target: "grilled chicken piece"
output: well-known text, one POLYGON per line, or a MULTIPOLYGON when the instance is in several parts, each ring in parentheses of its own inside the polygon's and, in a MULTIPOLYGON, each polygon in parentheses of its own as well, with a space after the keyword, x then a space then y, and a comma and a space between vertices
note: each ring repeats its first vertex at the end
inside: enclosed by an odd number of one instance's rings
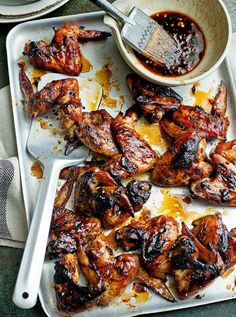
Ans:
POLYGON ((152 174, 152 182, 157 185, 162 186, 177 186, 186 185, 192 180, 201 179, 204 177, 208 177, 212 171, 212 167, 208 162, 205 152, 206 142, 200 135, 197 131, 192 129, 178 137, 170 147, 159 159, 156 164, 152 174))
POLYGON ((134 181, 129 183, 126 188, 119 184, 115 180, 109 173, 96 167, 92 167, 77 179, 74 196, 75 206, 75 211, 81 215, 94 215, 94 214, 100 218, 104 228, 111 228, 120 224, 126 220, 131 215, 142 208, 143 204, 147 201, 150 195, 151 186, 149 182, 143 181, 134 181))
POLYGON ((153 168, 158 158, 156 153, 146 141, 136 132, 134 128, 134 124, 138 119, 137 113, 133 111, 128 111, 124 118, 121 112, 117 116, 113 121, 111 126, 115 141, 122 154, 115 155, 114 157, 105 164, 105 169, 112 175, 121 179, 124 179, 128 177, 143 173, 153 168))
POLYGON ((55 80, 49 83, 40 91, 34 93, 33 88, 25 72, 25 68, 23 64, 21 64, 20 77, 20 81, 21 89, 24 95, 25 100, 24 105, 25 110, 30 117, 33 118, 46 113, 50 110, 57 105, 63 114, 63 120, 61 119, 64 123, 63 125, 66 127, 70 127, 74 121, 78 121, 80 117, 82 105, 81 104, 79 92, 79 86, 78 81, 74 78, 70 78, 59 80, 55 80))
POLYGON ((24 54, 28 56, 30 63, 35 66, 44 69, 49 70, 60 73, 77 76, 79 75, 82 69, 82 60, 79 42, 83 42, 97 40, 102 40, 106 38, 111 35, 110 33, 93 30, 86 30, 76 25, 66 25, 62 27, 54 30, 54 37, 50 45, 43 41, 30 41, 25 44, 24 50, 24 54))
POLYGON ((225 140, 227 131, 229 124, 228 118, 225 115, 227 104, 227 91, 225 86, 223 82, 221 82, 218 92, 215 97, 212 101, 212 106, 211 113, 204 112, 204 109, 199 106, 194 107, 182 105, 176 110, 170 114, 161 121, 161 125, 165 132, 169 135, 174 138, 179 137, 182 133, 190 128, 197 130, 208 140, 213 138, 217 138, 221 140, 225 140))
POLYGON ((161 280, 152 277, 147 274, 142 268, 139 261, 139 256, 132 254, 121 254, 115 257, 112 250, 106 242, 98 238, 92 242, 86 251, 86 252, 91 263, 94 263, 96 267, 101 275, 104 283, 106 287, 106 291, 100 296, 99 303, 101 305, 107 305, 114 301, 118 297, 123 293, 126 288, 132 281, 137 280, 149 287, 155 292, 159 294, 168 300, 173 301, 175 300, 165 285, 161 280))
POLYGON ((102 109, 102 110, 93 111, 89 113, 87 112, 82 113, 81 118, 77 125, 75 132, 80 141, 90 149, 95 152, 101 154, 111 157, 118 154, 119 152, 113 140, 111 129, 111 125, 113 120, 112 118, 106 110, 102 109))
POLYGON ((194 295, 205 287, 210 283, 223 272, 224 268, 224 264, 220 254, 211 247, 207 248, 202 245, 193 235, 188 229, 183 222, 182 235, 178 239, 172 253, 171 262, 173 270, 173 274, 174 282, 177 292, 179 299, 186 299, 189 297, 194 295))
POLYGON ((236 232, 235 228, 229 232, 227 228, 223 223, 222 219, 222 215, 219 213, 215 213, 215 214, 202 217, 196 220, 192 223, 193 227, 192 232, 197 239, 206 247, 210 245, 219 253, 223 260, 225 265, 225 270, 236 263, 236 232))
POLYGON ((66 254, 60 261, 56 262, 55 267, 54 282, 55 280, 55 288, 57 300, 57 306, 59 311, 62 311, 67 313, 72 312, 77 312, 89 309, 91 307, 97 303, 99 299, 99 297, 105 289, 102 279, 98 271, 93 267, 88 267, 89 273, 91 274, 87 274, 89 284, 86 286, 82 286, 78 284, 79 280, 79 269, 78 262, 76 254, 66 254))
MULTIPOLYGON (((55 200, 51 224, 49 241, 47 249, 47 253, 50 258, 55 258, 60 257, 68 253, 75 253, 77 250, 77 245, 87 245, 91 241, 97 237, 101 232, 101 223, 99 219, 94 217, 84 217, 80 215, 74 213, 70 210, 65 207, 71 195, 73 188, 75 180, 67 180, 61 188, 58 193, 55 200)), ((81 166, 80 171, 81 173, 83 170, 81 166)))
POLYGON ((127 84, 133 95, 135 103, 139 108, 143 114, 150 123, 155 123, 160 121, 164 114, 171 110, 176 110, 180 105, 183 99, 174 91, 170 88, 156 85, 145 80, 135 74, 129 74, 126 78, 127 84))
POLYGON ((217 204, 228 206, 236 206, 236 175, 235 154, 235 140, 224 143, 219 143, 213 152, 210 154, 214 171, 214 176, 205 178, 192 182, 190 186, 190 191, 193 197, 199 199, 208 201, 212 203, 217 204))
POLYGON ((222 142, 218 143, 214 151, 215 154, 219 154, 231 163, 235 165, 236 165, 236 139, 233 139, 233 140, 226 142, 222 142))
POLYGON ((135 250, 140 249, 141 262, 150 276, 164 280, 166 279, 166 275, 171 272, 169 253, 175 242, 178 236, 178 222, 172 217, 162 215, 149 219, 133 221, 128 225, 116 231, 115 238, 119 245, 126 251, 135 250))

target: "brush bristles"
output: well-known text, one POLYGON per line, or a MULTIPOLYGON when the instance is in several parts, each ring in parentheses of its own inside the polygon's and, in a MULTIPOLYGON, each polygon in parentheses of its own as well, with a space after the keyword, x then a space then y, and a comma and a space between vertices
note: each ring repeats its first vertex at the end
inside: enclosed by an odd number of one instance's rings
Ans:
POLYGON ((150 37, 142 54, 157 64, 159 64, 163 66, 169 67, 174 64, 175 60, 177 60, 180 54, 180 50, 179 49, 178 44, 172 36, 164 30, 161 26, 157 24, 153 31, 152 35, 150 37))

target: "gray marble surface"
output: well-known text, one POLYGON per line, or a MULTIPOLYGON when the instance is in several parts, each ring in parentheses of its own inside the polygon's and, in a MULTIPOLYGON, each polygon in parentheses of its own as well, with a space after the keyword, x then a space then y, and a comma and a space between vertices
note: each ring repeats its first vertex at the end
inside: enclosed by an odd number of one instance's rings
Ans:
MULTIPOLYGON (((13 290, 22 254, 22 250, 3 247, 0 247, 0 317, 46 317, 41 307, 39 301, 34 309, 26 310, 22 310, 15 307, 11 300, 13 290)), ((227 317, 236 317, 236 300, 231 301, 223 302, 204 306, 171 312, 150 315, 148 316, 165 317, 216 317, 220 316, 227 317)), ((66 15, 92 11, 97 10, 98 9, 87 1, 89 0, 71 0, 64 6, 45 17, 50 17, 66 15)), ((5 25, 0 25, 0 88, 1 88, 8 84, 7 65, 5 45, 6 36, 10 29, 15 26, 13 24, 5 25)), ((230 14, 232 22, 233 30, 236 33, 236 0, 224 0, 230 14)), ((106 317, 113 317, 111 316, 103 316, 106 317)), ((205 0, 206 2, 212 0, 205 0)))

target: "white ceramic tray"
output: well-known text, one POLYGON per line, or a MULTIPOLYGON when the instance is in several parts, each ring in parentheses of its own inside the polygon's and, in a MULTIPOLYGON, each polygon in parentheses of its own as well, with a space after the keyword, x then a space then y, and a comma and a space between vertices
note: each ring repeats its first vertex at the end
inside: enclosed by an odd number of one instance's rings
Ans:
MULTIPOLYGON (((103 12, 86 14, 27 22, 17 26, 9 33, 7 40, 8 63, 12 101, 14 120, 21 174, 23 193, 28 223, 33 212, 38 190, 40 183, 36 178, 32 177, 30 169, 33 160, 25 148, 30 125, 30 121, 24 114, 21 101, 22 97, 19 84, 19 69, 16 63, 22 59, 26 59, 22 54, 24 43, 28 40, 42 40, 51 41, 53 34, 53 28, 69 23, 83 25, 90 28, 108 31, 103 22, 103 12)), ((210 286, 201 292, 201 299, 191 298, 185 301, 178 301, 172 304, 150 292, 149 300, 144 303, 136 305, 125 303, 120 299, 106 308, 95 307, 90 311, 86 311, 81 314, 75 314, 75 316, 93 317, 112 316, 128 316, 186 308, 236 298, 236 291, 234 287, 236 272, 232 272, 227 278, 220 277, 210 286)), ((125 82, 126 75, 132 71, 124 62, 117 49, 112 36, 105 41, 89 43, 81 48, 84 54, 91 62, 93 66, 90 72, 81 74, 80 77, 87 78, 94 78, 95 72, 108 62, 112 71, 112 77, 113 87, 109 96, 117 99, 117 109, 106 108, 113 115, 122 108, 123 112, 132 105, 132 98, 125 82)), ((217 71, 200 83, 199 89, 208 92, 213 96, 221 79, 226 83, 228 90, 228 105, 227 114, 231 122, 228 134, 228 140, 236 137, 236 99, 229 67, 226 59, 217 71)), ((54 266, 53 262, 45 261, 40 290, 40 300, 47 315, 53 317, 59 316, 56 306, 56 299, 53 284, 54 266)), ((222 208, 213 206, 197 201, 193 201, 190 205, 184 206, 187 212, 193 211, 203 215, 208 211, 222 211, 223 219, 228 228, 236 227, 236 208, 222 208)), ((151 197, 146 205, 157 215, 163 196, 159 188, 154 186, 151 197)), ((191 86, 174 88, 184 99, 184 104, 191 104, 195 101, 190 95, 191 86)), ((185 188, 170 189, 170 193, 183 197, 187 196, 189 191, 185 188)), ((55 77, 52 73, 41 80, 41 86, 55 77)), ((63 75, 57 74, 55 78, 63 78, 63 75)), ((131 291, 127 288, 126 293, 131 291)))

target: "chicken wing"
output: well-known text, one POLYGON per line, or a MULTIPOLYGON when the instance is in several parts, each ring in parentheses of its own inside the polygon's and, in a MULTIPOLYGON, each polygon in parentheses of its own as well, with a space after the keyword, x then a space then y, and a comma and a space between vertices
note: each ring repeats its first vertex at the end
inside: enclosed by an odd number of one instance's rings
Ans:
POLYGON ((174 142, 167 151, 160 157, 155 166, 152 175, 152 182, 157 185, 162 186, 177 186, 186 185, 191 181, 189 180, 201 179, 204 177, 208 177, 212 171, 212 167, 208 162, 205 152, 206 142, 196 130, 191 129, 180 136, 174 142))
POLYGON ((27 114, 32 118, 34 118, 42 114, 46 113, 54 107, 59 105, 59 108, 63 114, 63 126, 70 127, 74 122, 79 120, 81 113, 81 108, 82 108, 79 91, 79 86, 78 81, 74 78, 70 78, 59 80, 55 80, 49 83, 38 92, 34 92, 33 88, 26 74, 24 64, 21 64, 20 77, 20 81, 21 89, 24 95, 24 107, 27 114))
POLYGON ((236 232, 234 228, 229 232, 227 228, 223 223, 222 216, 220 213, 215 213, 215 214, 202 217, 196 220, 192 223, 193 227, 192 232, 197 239, 206 247, 210 245, 220 254, 223 260, 225 265, 225 270, 236 263, 236 232))
POLYGON ((101 294, 105 291, 105 287, 103 283, 102 279, 99 273, 94 266, 90 267, 88 264, 87 270, 90 274, 87 274, 89 284, 86 286, 79 285, 79 269, 77 255, 75 254, 66 254, 60 261, 56 262, 55 267, 55 272, 54 276, 56 296, 57 300, 57 306, 59 311, 62 311, 67 313, 72 312, 78 312, 89 309, 97 303, 101 294))
POLYGON ((182 133, 190 128, 197 130, 208 140, 215 138, 225 140, 229 123, 228 119, 225 115, 226 110, 227 106, 227 91, 225 86, 223 82, 219 86, 219 90, 215 97, 212 101, 212 106, 211 113, 205 112, 203 108, 199 106, 194 107, 182 105, 176 110, 170 114, 161 121, 161 125, 165 132, 172 137, 179 137, 182 133))
POLYGON ((93 111, 89 113, 87 112, 82 113, 81 119, 77 124, 75 131, 76 135, 83 144, 93 151, 97 153, 107 155, 105 156, 111 157, 118 154, 119 152, 114 142, 111 130, 111 126, 113 119, 106 110, 102 109, 102 110, 93 111))
POLYGON ((143 181, 134 181, 129 183, 126 188, 120 184, 107 172, 96 167, 92 167, 77 179, 74 196, 75 206, 75 211, 82 215, 92 215, 94 214, 100 218, 104 228, 111 228, 120 224, 126 220, 131 215, 142 208, 143 204, 147 201, 150 195, 151 186, 149 182, 143 181))
POLYGON ((40 68, 74 76, 78 76, 82 69, 82 59, 80 50, 80 46, 79 42, 83 42, 95 40, 100 40, 105 39, 112 34, 94 30, 86 30, 80 26, 74 25, 66 25, 54 30, 54 37, 50 45, 43 41, 30 41, 25 44, 24 50, 24 54, 28 56, 30 63, 35 66, 40 68))
POLYGON ((149 287, 155 292, 159 294, 168 300, 174 301, 173 296, 165 285, 161 280, 154 278, 150 276, 143 270, 139 261, 139 256, 132 254, 121 254, 115 257, 114 256, 112 250, 106 242, 100 239, 95 239, 91 244, 86 251, 91 262, 94 263, 102 277, 104 283, 106 287, 106 291, 100 296, 99 303, 101 305, 107 305, 112 302, 123 293, 126 288, 132 281, 137 280, 143 283, 149 287))
POLYGON ((142 173, 152 169, 158 158, 156 153, 151 147, 135 130, 133 125, 138 119, 137 113, 133 111, 129 111, 124 118, 120 112, 117 116, 113 121, 111 126, 115 141, 122 154, 115 155, 112 159, 105 164, 105 169, 112 175, 121 179, 122 179, 142 173))
POLYGON ((195 181, 191 183, 190 187, 190 191, 193 197, 199 199, 208 201, 212 203, 229 206, 236 206, 236 167, 234 163, 236 159, 235 158, 235 151, 234 147, 236 141, 234 140, 224 143, 220 143, 210 155, 211 157, 214 173, 212 177, 208 177, 201 179, 195 181))
POLYGON ((145 269, 151 276, 165 280, 167 274, 171 273, 171 268, 169 254, 178 236, 178 222, 172 217, 162 215, 156 217, 139 221, 133 221, 128 225, 116 231, 115 237, 119 245, 126 251, 135 250, 139 249, 140 251, 141 262, 145 269))
MULTIPOLYGON (((94 217, 86 217, 76 214, 70 210, 65 207, 71 195, 73 188, 75 180, 67 180, 61 188, 57 194, 54 204, 53 213, 51 221, 50 233, 49 240, 47 248, 47 253, 50 258, 54 258, 61 257, 68 253, 76 253, 78 245, 86 245, 98 235, 101 233, 101 223, 99 219, 94 217)), ((83 170, 81 166, 80 170, 81 174, 83 170)))
POLYGON ((223 272, 224 268, 224 264, 222 259, 219 253, 212 248, 207 248, 202 245, 193 235, 188 229, 183 222, 182 235, 178 239, 174 248, 171 258, 171 262, 173 270, 172 275, 173 273, 174 282, 177 292, 179 299, 186 299, 189 297, 194 295, 210 283, 223 272))
POLYGON ((164 114, 171 110, 176 110, 180 105, 183 99, 174 91, 170 88, 156 85, 145 80, 135 74, 129 74, 126 78, 127 84, 133 95, 135 103, 139 108, 143 114, 150 123, 155 123, 160 121, 164 114))

